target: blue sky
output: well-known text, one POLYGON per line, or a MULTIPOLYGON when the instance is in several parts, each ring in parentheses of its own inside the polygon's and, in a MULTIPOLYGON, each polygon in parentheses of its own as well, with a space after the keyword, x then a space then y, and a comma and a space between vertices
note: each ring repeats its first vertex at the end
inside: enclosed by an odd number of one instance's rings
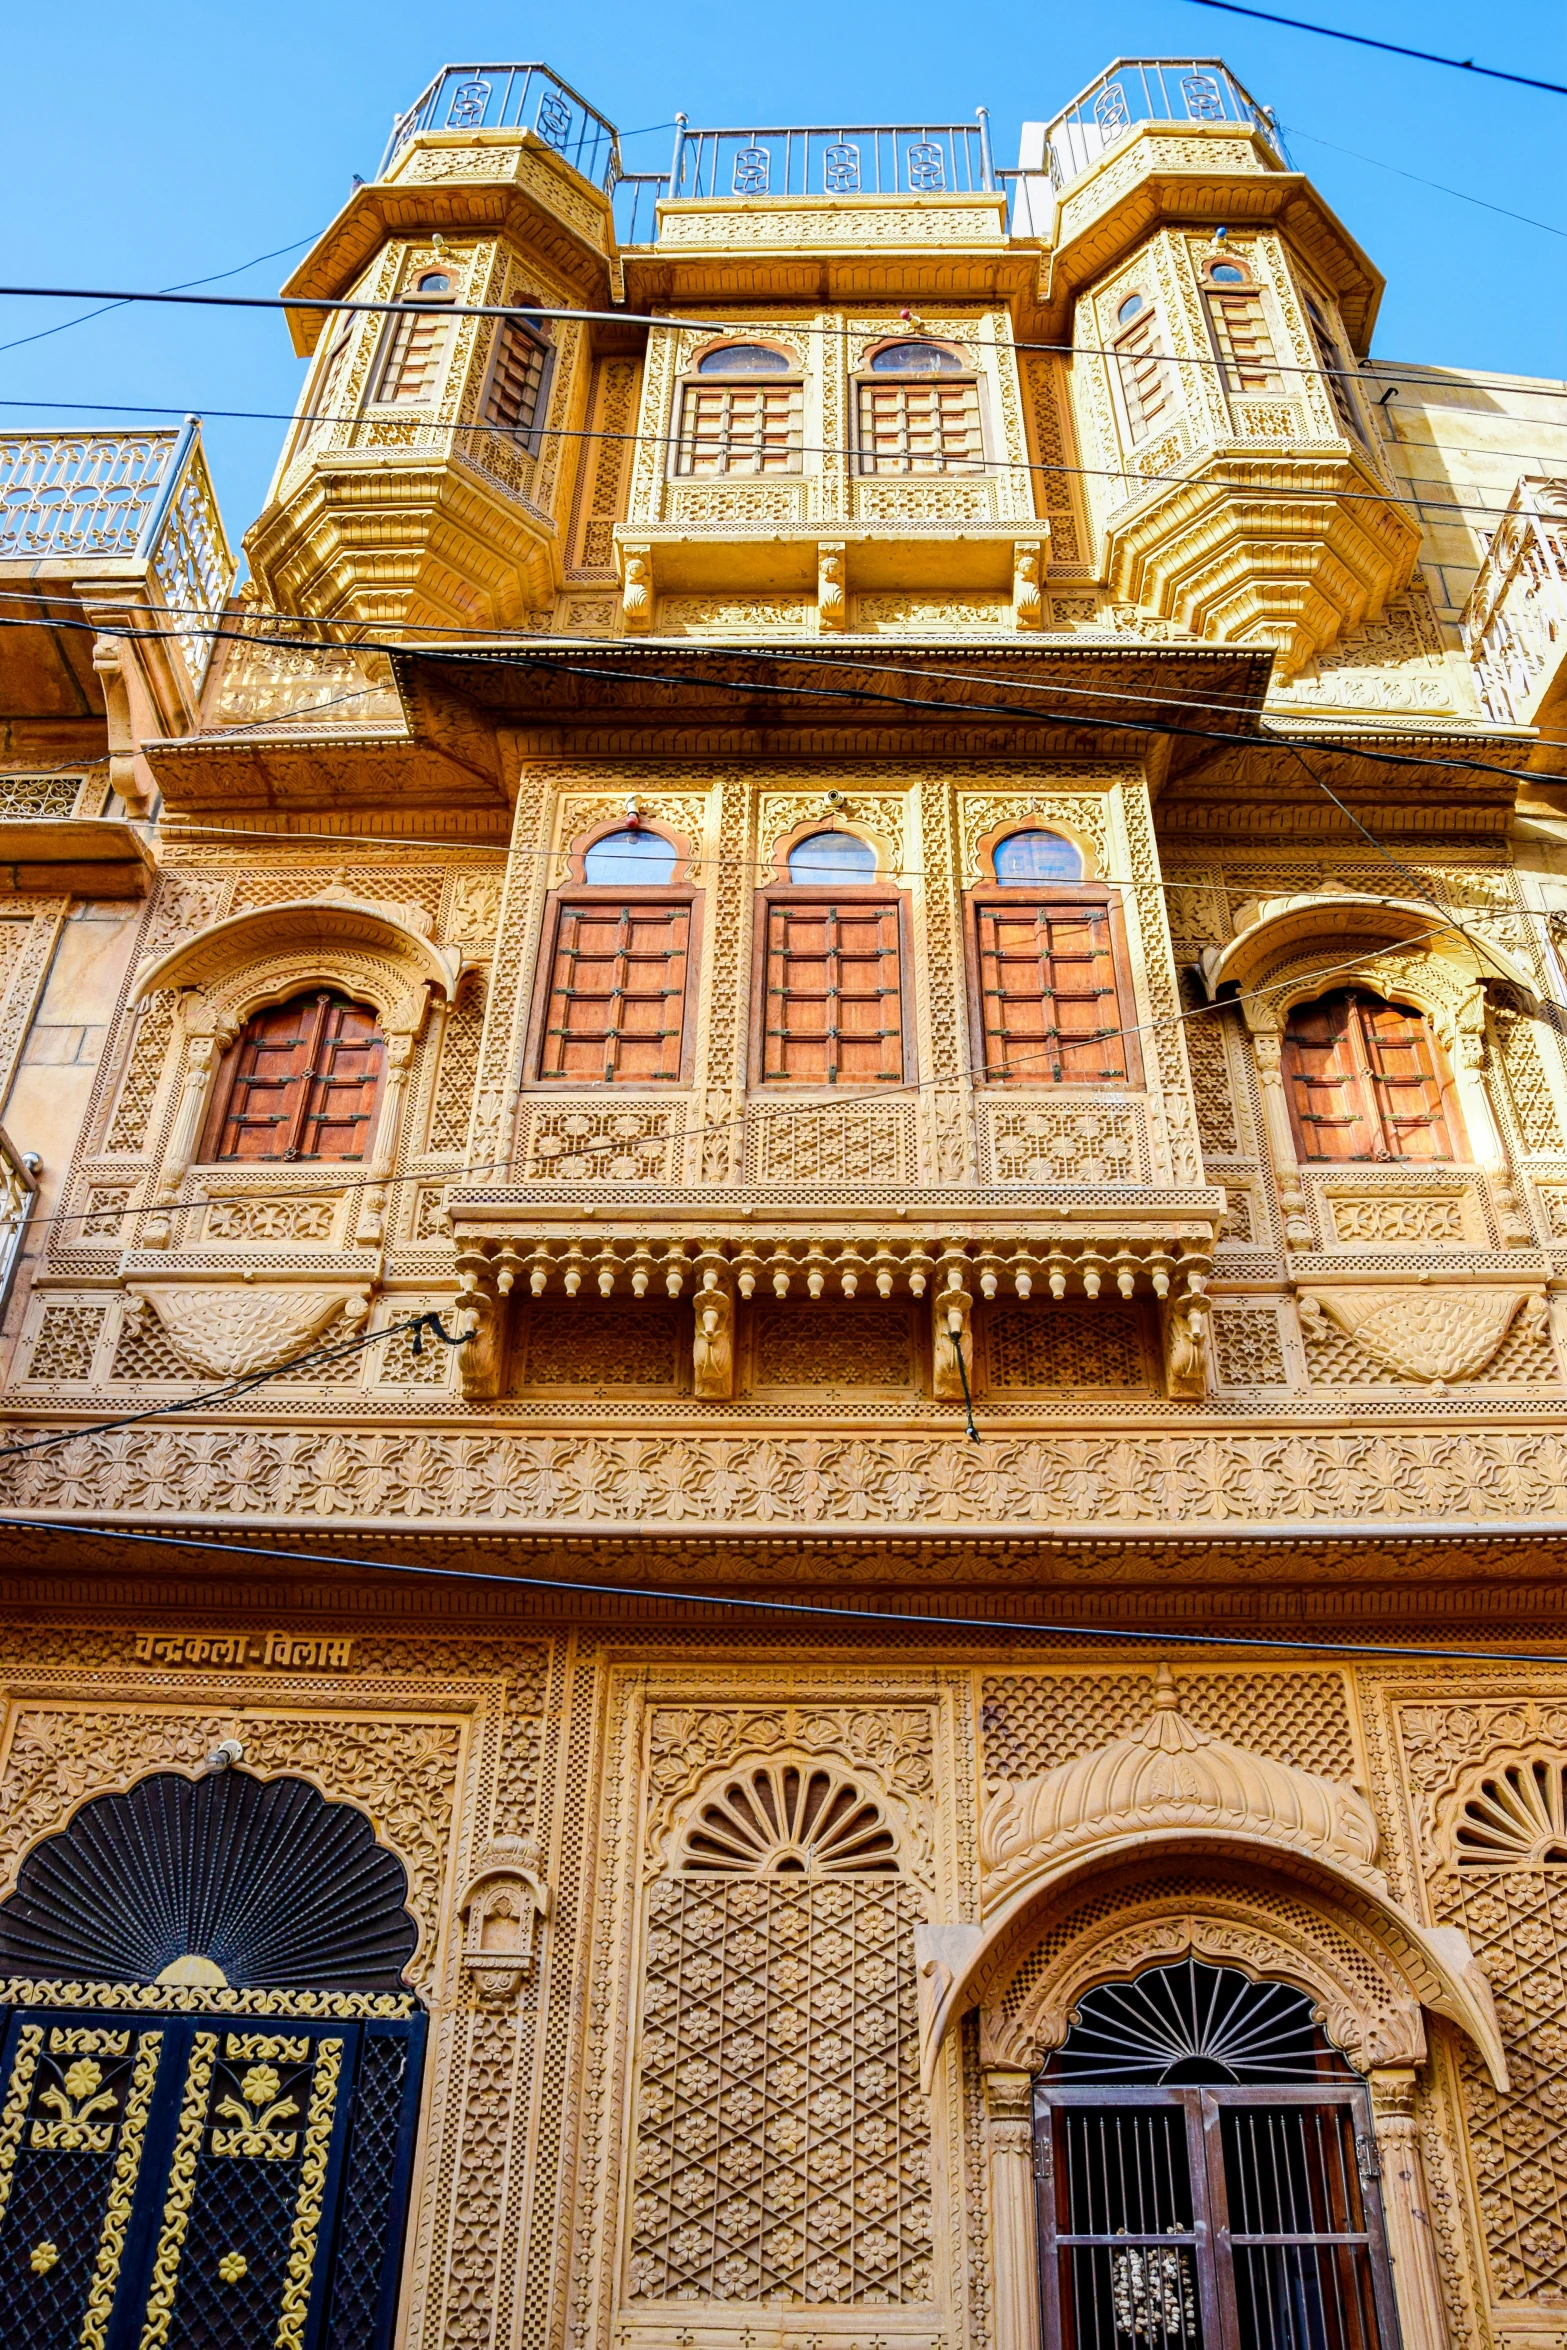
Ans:
MULTIPOLYGON (((346 198, 352 173, 373 174, 390 122, 443 63, 543 58, 626 132, 668 124, 680 108, 694 125, 955 118, 990 107, 998 162, 1014 162, 1020 121, 1049 117, 1116 55, 1222 55, 1258 98, 1276 110, 1295 156, 1389 279, 1374 347, 1381 354, 1490 371, 1567 376, 1567 241, 1398 176, 1410 172, 1567 231, 1567 101, 1351 48, 1168 0, 1118 7, 951 7, 950 0, 798 0, 768 12, 707 0, 661 9, 625 0, 560 0, 548 11, 493 5, 414 6, 407 0, 268 0, 245 8, 169 0, 155 11, 77 0, 66 54, 52 10, 18 9, 8 41, 6 275, 22 283, 162 287, 224 270, 319 231, 346 198)), ((55 403, 94 401, 205 411, 220 497, 236 542, 262 500, 282 425, 218 421, 214 409, 287 410, 300 374, 277 314, 128 310, 0 353, 1 423, 88 423, 55 403)), ((1558 0, 1510 0, 1485 11, 1451 0, 1280 0, 1291 12, 1567 83, 1567 11, 1558 0)), ((0 343, 58 324, 80 305, 0 302, 0 343)), ((626 143, 627 167, 659 169, 671 136, 662 126, 626 143)), ((292 262, 285 254, 214 290, 272 292, 292 262)))

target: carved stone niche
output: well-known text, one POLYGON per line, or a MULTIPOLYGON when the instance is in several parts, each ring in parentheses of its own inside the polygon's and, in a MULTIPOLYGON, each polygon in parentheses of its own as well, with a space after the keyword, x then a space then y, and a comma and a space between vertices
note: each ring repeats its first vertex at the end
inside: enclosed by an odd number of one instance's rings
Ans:
POLYGON ((538 1849, 531 1839, 498 1836, 482 1848, 458 1906, 462 1929, 461 1964, 482 2006, 500 2008, 514 2000, 533 1963, 537 1929, 548 1915, 548 1891, 537 1867, 538 1849))

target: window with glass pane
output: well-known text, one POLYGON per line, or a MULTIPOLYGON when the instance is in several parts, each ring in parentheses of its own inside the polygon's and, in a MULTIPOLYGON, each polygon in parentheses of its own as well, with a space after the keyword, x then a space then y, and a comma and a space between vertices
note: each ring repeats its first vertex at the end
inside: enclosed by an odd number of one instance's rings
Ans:
POLYGON ((870 881, 876 876, 877 858, 873 847, 857 835, 836 831, 823 831, 796 844, 787 857, 790 881, 803 885, 870 881))
POLYGON ((672 880, 678 860, 674 845, 658 833, 628 826, 600 837, 586 851, 583 866, 584 880, 591 885, 616 888, 665 886, 672 880))
POLYGON ((1038 829, 1012 834, 998 843, 992 855, 997 882, 1003 886, 1024 886, 1042 881, 1076 881, 1082 878, 1082 855, 1075 845, 1059 834, 1038 829))
MULTIPOLYGON (((434 395, 451 320, 439 307, 399 315, 393 323, 387 343, 376 394, 379 402, 418 401, 434 395)), ((421 277, 410 298, 422 303, 448 304, 452 299, 452 281, 445 272, 433 272, 421 277)))
POLYGON ((1139 441, 1168 422, 1178 402, 1174 373, 1158 349, 1157 315, 1145 309, 1138 314, 1130 328, 1116 340, 1115 346, 1129 423, 1134 441, 1139 441))
POLYGON ((384 1067, 385 1042, 373 1010, 325 990, 253 1014, 229 1056, 219 1087, 208 1139, 212 1159, 285 1162, 362 1160, 369 1147, 384 1067))
POLYGON ((1034 901, 983 901, 976 907, 977 957, 984 1075, 992 1080, 1039 1084, 1126 1082, 1128 1066, 1114 959, 1110 912, 1104 902, 1034 901))
POLYGON ((1296 1988, 1190 1960, 1094 1988, 1078 2004, 1071 2030, 1035 2087, 1036 2166, 1046 2350, 1367 2350, 1395 2350, 1397 2336, 1366 2087, 1313 2020, 1313 2001, 1296 1988))
POLYGON ((1278 391, 1282 384, 1260 290, 1245 285, 1236 287, 1211 283, 1204 294, 1215 347, 1223 365, 1223 381, 1231 393, 1278 391))
POLYGON ((539 1074, 541 1078, 597 1084, 677 1081, 680 1075, 686 992, 690 907, 686 902, 563 903, 559 910, 539 1074))
POLYGON ((768 903, 764 992, 762 1073, 765 1080, 820 1085, 904 1081, 899 911, 896 903, 813 902, 773 900, 768 903))
POLYGON ((1365 990, 1343 989, 1291 1010, 1284 1037, 1283 1063, 1293 1122, 1302 1158, 1309 1161, 1383 1160, 1452 1161, 1456 1156, 1455 1127, 1447 1108, 1449 1081, 1444 1056, 1425 1016, 1409 1007, 1391 1004, 1365 990))
POLYGON ((802 393, 799 381, 775 380, 791 372, 785 355, 759 347, 736 346, 707 356, 683 394, 675 470, 682 475, 756 475, 802 471, 802 393))
POLYGON ((548 343, 520 319, 503 320, 497 338, 482 414, 484 422, 499 430, 525 437, 534 430, 549 353, 548 343))

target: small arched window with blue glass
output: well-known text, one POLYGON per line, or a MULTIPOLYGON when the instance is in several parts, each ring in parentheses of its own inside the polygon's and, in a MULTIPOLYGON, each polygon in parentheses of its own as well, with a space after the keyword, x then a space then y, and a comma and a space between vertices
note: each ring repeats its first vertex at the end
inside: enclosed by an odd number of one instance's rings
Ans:
POLYGON ((663 1084, 682 1081, 684 1069, 693 892, 681 880, 683 850, 661 833, 632 819, 591 841, 581 856, 581 882, 560 893, 553 906, 553 928, 535 1064, 539 1080, 583 1084, 663 1084))
POLYGON ((1005 834, 990 848, 990 875, 971 895, 972 1004, 977 1062, 987 1081, 1043 1087, 1141 1083, 1140 1059, 1121 1007, 1131 1002, 1118 897, 1106 884, 1086 879, 1083 852, 1069 837, 1040 825, 1005 834))
POLYGON ((757 1082, 811 1086, 907 1083, 903 979, 905 909, 901 893, 889 884, 874 844, 852 831, 829 825, 794 842, 783 859, 784 878, 766 890, 759 932, 760 1031, 753 1063, 757 1082))

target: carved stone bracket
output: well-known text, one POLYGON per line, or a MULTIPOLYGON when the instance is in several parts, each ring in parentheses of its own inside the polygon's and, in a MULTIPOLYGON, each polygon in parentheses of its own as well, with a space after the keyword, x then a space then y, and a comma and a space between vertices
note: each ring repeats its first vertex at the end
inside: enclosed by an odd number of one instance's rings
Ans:
POLYGON ((1310 1287, 1300 1290, 1301 1324, 1308 1336, 1320 1330, 1325 1317, 1350 1336, 1378 1362, 1397 1375, 1441 1385, 1476 1377, 1496 1356, 1520 1312, 1530 1334, 1543 1344, 1548 1340, 1549 1311, 1543 1285, 1519 1288, 1472 1283, 1447 1285, 1310 1287))
POLYGON ((369 1285, 310 1281, 265 1284, 231 1280, 226 1282, 178 1282, 129 1285, 129 1314, 152 1310, 176 1353, 199 1374, 228 1380, 273 1367, 305 1351, 337 1315, 353 1327, 364 1321, 369 1305, 369 1285))
POLYGON ((504 2006, 514 1999, 533 1963, 537 1927, 548 1917, 548 1890, 538 1870, 538 1850, 532 1839, 496 1837, 481 1849, 458 1906, 462 1929, 461 1963, 483 2006, 504 2006))

